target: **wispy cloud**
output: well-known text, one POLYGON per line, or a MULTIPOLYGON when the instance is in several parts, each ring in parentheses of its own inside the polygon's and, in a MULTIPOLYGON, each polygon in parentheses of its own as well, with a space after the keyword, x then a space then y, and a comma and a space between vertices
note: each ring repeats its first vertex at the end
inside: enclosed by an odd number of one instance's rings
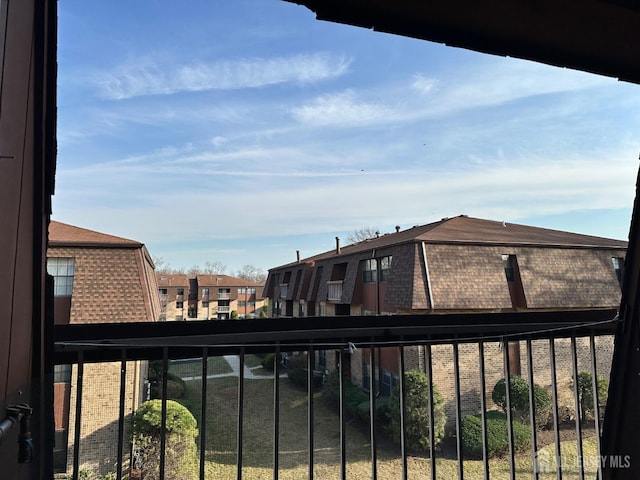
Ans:
POLYGON ((313 126, 358 126, 389 121, 392 110, 383 104, 358 101, 353 91, 349 90, 339 93, 320 96, 308 104, 293 108, 291 112, 294 118, 301 122, 313 126))
POLYGON ((180 92, 192 92, 210 90, 229 90, 255 88, 286 83, 312 83, 344 75, 348 71, 350 62, 346 57, 321 53, 282 57, 221 61, 209 63, 205 62, 196 62, 175 66, 166 66, 150 59, 128 63, 117 68, 112 72, 102 76, 96 81, 104 98, 117 100, 150 95, 168 95, 180 92))

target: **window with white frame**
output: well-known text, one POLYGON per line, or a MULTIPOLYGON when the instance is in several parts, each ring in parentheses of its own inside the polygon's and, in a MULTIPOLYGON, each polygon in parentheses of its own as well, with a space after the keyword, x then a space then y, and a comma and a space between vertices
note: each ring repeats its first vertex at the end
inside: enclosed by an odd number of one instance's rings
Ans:
POLYGON ((389 274, 391 266, 392 258, 392 256, 386 256, 381 258, 380 259, 380 281, 387 281, 388 279, 389 274))
POLYGON ((375 283, 377 280, 377 259, 369 259, 364 261, 363 268, 363 283, 375 283))
POLYGON ((72 294, 74 274, 75 274, 75 258, 59 258, 51 257, 47 259, 47 273, 53 276, 54 282, 54 297, 70 297, 72 294))

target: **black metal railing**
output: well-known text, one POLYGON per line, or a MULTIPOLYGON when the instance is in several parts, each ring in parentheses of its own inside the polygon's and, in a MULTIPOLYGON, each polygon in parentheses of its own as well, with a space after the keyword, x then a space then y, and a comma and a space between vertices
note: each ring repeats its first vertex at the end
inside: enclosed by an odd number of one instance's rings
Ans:
POLYGON ((594 473, 600 474, 601 391, 600 378, 607 378, 617 317, 614 310, 347 317, 315 317, 284 319, 148 324, 69 325, 56 327, 54 364, 74 364, 67 428, 70 432, 67 463, 61 468, 74 480, 90 471, 111 478, 142 478, 144 467, 154 461, 155 478, 174 478, 177 461, 168 445, 171 429, 167 416, 176 385, 185 384, 188 399, 181 399, 197 420, 197 454, 181 478, 314 478, 363 476, 373 478, 490 478, 495 475, 513 479, 524 471, 528 478, 560 478, 568 473, 582 479, 594 473), (151 396, 160 399, 159 449, 156 460, 144 456, 145 445, 132 445, 131 420, 138 407, 151 396), (416 392, 426 399, 427 425, 416 433, 416 392), (426 390, 421 394, 408 372, 416 370, 427 377, 426 390), (492 444, 497 427, 505 429, 506 442, 499 450, 492 444), (491 396, 501 379, 505 388, 503 401, 491 396), (114 454, 92 454, 93 447, 109 447, 114 454), (584 371, 591 383, 587 392, 579 381, 584 371), (528 385, 524 395, 514 377, 528 385), (550 401, 542 407, 538 397, 547 395, 550 401), (292 413, 304 404, 304 416, 292 413), (474 425, 478 426, 477 439, 471 439, 474 425), (593 414, 589 420, 580 413, 588 410, 593 414), (544 414, 551 424, 540 426, 544 414), (337 401, 332 402, 330 392, 337 391, 337 401), (338 430, 327 433, 329 422, 338 430), (566 444, 576 453, 566 454, 566 444), (523 440, 523 421, 528 439, 523 440), (366 399, 354 406, 354 399, 366 399))

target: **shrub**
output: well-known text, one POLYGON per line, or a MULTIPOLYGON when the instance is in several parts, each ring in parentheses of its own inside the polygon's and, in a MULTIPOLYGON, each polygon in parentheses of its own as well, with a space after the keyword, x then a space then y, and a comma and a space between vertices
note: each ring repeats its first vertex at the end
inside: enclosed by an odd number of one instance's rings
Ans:
POLYGON ((269 371, 274 371, 275 366, 274 368, 275 353, 269 353, 264 356, 264 357, 261 362, 262 368, 269 371))
MULTIPOLYGON (((413 451, 424 451, 429 449, 430 445, 429 429, 430 419, 430 411, 428 389, 429 379, 424 372, 415 370, 405 372, 405 431, 406 447, 413 451)), ((395 385, 388 403, 388 412, 389 422, 388 429, 392 440, 399 443, 402 433, 402 425, 400 419, 399 385, 395 385)), ((435 445, 439 444, 445 433, 446 417, 444 407, 444 399, 433 384, 433 401, 434 417, 433 422, 435 445)))
MULTIPOLYGON (((345 379, 343 383, 344 393, 344 409, 349 417, 359 417, 359 406, 364 402, 368 402, 369 395, 357 386, 352 384, 350 380, 345 379)), ((324 400, 333 408, 338 409, 340 400, 339 373, 334 371, 325 378, 323 393, 324 400)))
MULTIPOLYGON (((594 413, 593 377, 590 372, 583 371, 578 374, 578 380, 577 384, 580 410, 581 420, 594 419, 594 413)), ((596 375, 597 386, 597 390, 599 405, 600 408, 607 403, 609 381, 600 375, 596 375)))
MULTIPOLYGON (((376 414, 375 419, 376 423, 376 427, 383 429, 387 429, 389 424, 389 397, 379 397, 375 399, 375 410, 376 414)), ((368 399, 360 403, 357 408, 357 412, 358 416, 364 423, 369 424, 370 422, 370 400, 368 399)))
MULTIPOLYGON (((512 375, 510 378, 510 390, 511 412, 515 419, 525 423, 529 421, 529 388, 527 380, 517 375, 512 375)), ((551 398, 547 391, 538 384, 534 384, 533 389, 534 402, 536 413, 536 425, 540 428, 544 427, 548 424, 551 411, 551 398)), ((506 380, 503 378, 496 383, 492 392, 492 398, 495 404, 499 406, 506 412, 507 407, 506 394, 506 380)))
MULTIPOLYGON (((165 479, 170 480, 188 480, 197 478, 197 467, 198 463, 197 448, 195 440, 198 434, 197 424, 195 418, 185 407, 174 401, 168 399, 166 405, 167 410, 166 417, 165 479)), ((144 402, 133 415, 130 435, 135 449, 142 452, 142 461, 140 467, 140 479, 155 479, 159 469, 160 453, 161 414, 162 402, 157 399, 144 402)))
MULTIPOLYGON (((162 395, 162 366, 163 362, 160 360, 155 361, 150 361, 149 366, 148 379, 151 386, 150 391, 152 399, 159 399, 162 395)), ((167 376, 167 399, 177 399, 182 398, 186 390, 186 384, 180 377, 168 371, 167 376)))
MULTIPOLYGON (((489 457, 497 457, 506 455, 509 451, 507 424, 506 416, 502 412, 490 411, 486 413, 487 445, 487 450, 489 457)), ((480 415, 468 415, 463 418, 461 426, 461 435, 464 457, 472 459, 482 458, 483 449, 482 428, 482 420, 480 415)), ((513 440, 514 452, 518 453, 525 452, 531 445, 531 435, 529 427, 515 419, 512 423, 513 429, 513 440)))
MULTIPOLYGON (((290 381, 295 385, 302 388, 307 388, 308 382, 308 369, 304 368, 295 368, 287 370, 287 374, 290 381)), ((313 388, 318 389, 322 387, 323 379, 323 374, 313 371, 313 388)))

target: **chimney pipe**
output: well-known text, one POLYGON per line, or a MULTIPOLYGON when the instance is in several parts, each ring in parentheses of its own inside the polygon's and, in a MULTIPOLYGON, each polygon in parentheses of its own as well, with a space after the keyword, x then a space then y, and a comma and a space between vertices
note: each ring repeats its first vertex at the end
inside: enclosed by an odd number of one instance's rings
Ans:
POLYGON ((341 253, 340 244, 340 238, 336 236, 335 238, 336 242, 336 254, 340 254, 341 253))
POLYGON ((395 226, 396 233, 399 233, 400 231, 400 226, 396 225, 398 226, 395 226))
POLYGON ((298 250, 296 250, 296 253, 297 263, 300 263, 300 251, 298 250))

